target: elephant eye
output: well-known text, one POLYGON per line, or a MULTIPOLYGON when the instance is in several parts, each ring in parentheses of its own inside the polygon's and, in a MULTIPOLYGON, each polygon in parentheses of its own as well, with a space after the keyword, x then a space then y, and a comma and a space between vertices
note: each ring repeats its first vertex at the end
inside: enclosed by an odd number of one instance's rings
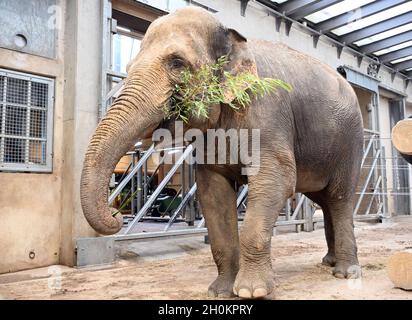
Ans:
POLYGON ((170 67, 173 69, 179 69, 184 67, 185 65, 185 61, 184 63, 183 59, 179 58, 173 58, 170 62, 170 67))

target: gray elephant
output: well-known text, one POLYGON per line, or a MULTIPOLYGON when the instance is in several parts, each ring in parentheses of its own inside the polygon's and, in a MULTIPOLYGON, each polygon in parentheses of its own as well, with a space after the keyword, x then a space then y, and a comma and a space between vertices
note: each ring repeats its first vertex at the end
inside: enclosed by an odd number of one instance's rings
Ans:
POLYGON ((322 262, 334 267, 333 275, 340 278, 360 276, 352 216, 354 192, 358 179, 362 154, 363 134, 362 119, 356 95, 346 80, 330 67, 306 55, 282 45, 264 41, 247 40, 237 32, 222 25, 213 15, 202 9, 189 7, 160 18, 151 24, 142 42, 141 50, 130 64, 124 88, 95 131, 85 157, 81 181, 81 203, 86 219, 95 230, 102 234, 115 234, 124 224, 120 215, 112 215, 112 209, 108 205, 108 181, 119 159, 137 141, 165 124, 165 107, 184 67, 195 70, 204 64, 214 63, 221 56, 229 57, 224 69, 233 74, 248 71, 260 76, 286 80, 292 87, 293 91, 279 90, 255 99, 240 114, 224 104, 212 106, 208 118, 189 119, 190 128, 260 128, 260 168, 257 174, 242 177, 240 166, 226 165, 199 165, 197 173, 198 194, 207 225, 212 253, 218 269, 218 276, 209 288, 209 294, 216 296, 229 296, 233 294, 246 298, 262 297, 272 292, 274 283, 270 252, 273 227, 286 200, 295 192, 301 192, 323 208, 328 251, 322 262), (238 228, 234 182, 248 183, 249 189, 247 212, 239 234, 238 228))

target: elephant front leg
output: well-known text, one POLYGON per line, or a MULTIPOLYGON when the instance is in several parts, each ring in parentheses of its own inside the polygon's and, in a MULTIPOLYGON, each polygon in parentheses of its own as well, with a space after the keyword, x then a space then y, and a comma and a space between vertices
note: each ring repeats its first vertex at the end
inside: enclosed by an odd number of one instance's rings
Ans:
POLYGON ((293 192, 295 184, 295 172, 290 166, 286 167, 282 166, 278 163, 271 163, 270 167, 261 168, 257 175, 249 177, 249 184, 248 205, 246 215, 240 233, 240 268, 234 286, 234 293, 240 297, 245 298, 257 298, 265 296, 271 293, 274 287, 274 276, 272 268, 270 251, 271 249, 271 239, 276 220, 280 211, 284 205, 286 200, 293 192))
POLYGON ((226 178, 204 166, 199 165, 197 172, 198 195, 206 223, 212 254, 218 270, 218 275, 215 281, 209 286, 208 295, 215 297, 228 297, 233 296, 233 284, 239 268, 239 246, 236 201, 236 194, 231 183, 226 178))

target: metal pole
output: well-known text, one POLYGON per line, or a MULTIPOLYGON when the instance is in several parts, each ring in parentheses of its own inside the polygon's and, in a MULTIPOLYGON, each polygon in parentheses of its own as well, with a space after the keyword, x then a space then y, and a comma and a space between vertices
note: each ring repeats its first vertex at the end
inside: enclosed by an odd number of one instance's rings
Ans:
MULTIPOLYGON (((131 180, 131 193, 132 197, 131 204, 131 214, 134 215, 135 213, 135 198, 136 200, 135 191, 135 177, 133 176, 131 180)), ((133 152, 132 157, 132 170, 136 163, 136 156, 135 152, 133 152)))
MULTIPOLYGON (((137 172, 137 181, 136 186, 137 184, 136 201, 136 210, 139 212, 142 206, 142 168, 140 168, 137 172)), ((138 159, 140 159, 140 153, 138 150, 137 153, 138 159)))

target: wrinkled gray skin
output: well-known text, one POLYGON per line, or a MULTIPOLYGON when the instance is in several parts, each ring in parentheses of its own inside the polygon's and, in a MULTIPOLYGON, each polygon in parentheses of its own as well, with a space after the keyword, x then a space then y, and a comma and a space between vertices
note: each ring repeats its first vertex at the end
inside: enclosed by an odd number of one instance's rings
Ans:
POLYGON ((209 119, 190 119, 190 126, 200 128, 259 128, 261 132, 261 160, 259 174, 247 177, 240 175, 240 166, 199 165, 197 173, 198 194, 208 227, 212 253, 218 269, 218 276, 209 288, 209 295, 218 296, 263 297, 273 290, 273 275, 270 252, 272 229, 285 201, 295 191, 303 193, 322 207, 325 218, 325 229, 328 251, 322 262, 334 267, 334 275, 340 278, 360 276, 352 217, 354 189, 358 179, 362 147, 362 120, 356 96, 349 84, 335 71, 317 60, 282 45, 263 41, 247 40, 235 31, 224 27, 210 14, 199 8, 185 8, 157 20, 151 25, 143 41, 141 51, 129 66, 127 79, 123 91, 98 126, 89 146, 85 159, 81 182, 81 201, 85 216, 92 227, 101 234, 115 234, 122 226, 121 216, 111 217, 112 209, 108 207, 108 182, 117 162, 137 140, 150 134, 156 127, 164 126, 164 106, 170 98, 174 84, 178 81, 180 72, 186 67, 196 69, 203 64, 215 62, 221 55, 229 55, 229 61, 225 69, 234 74, 245 71, 254 72, 260 76, 281 79, 291 84, 293 90, 289 93, 282 89, 256 100, 241 113, 236 113, 225 104, 212 106, 209 119), (248 207, 243 226, 238 234, 234 181, 249 183, 248 207))

